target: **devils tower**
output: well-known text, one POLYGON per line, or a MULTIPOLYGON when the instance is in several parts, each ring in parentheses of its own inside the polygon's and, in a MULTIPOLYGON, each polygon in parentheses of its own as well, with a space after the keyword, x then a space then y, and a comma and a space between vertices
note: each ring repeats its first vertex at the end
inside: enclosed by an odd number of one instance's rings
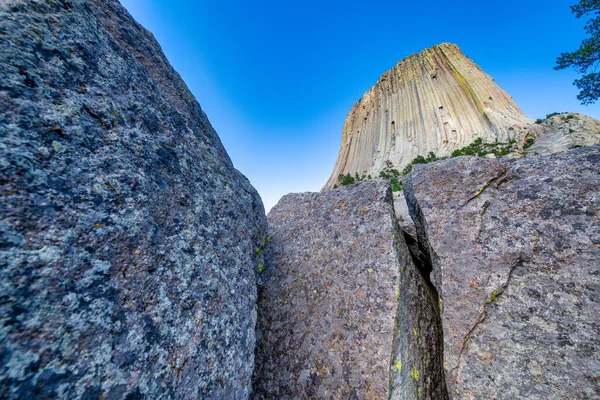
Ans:
POLYGON ((510 96, 495 83, 493 79, 463 53, 458 46, 448 43, 442 43, 405 58, 381 76, 377 82, 351 109, 344 123, 340 151, 333 171, 324 189, 332 188, 336 183, 340 174, 378 174, 388 159, 400 169, 417 156, 433 152, 439 156, 449 155, 453 150, 469 144, 480 137, 485 141, 503 141, 523 137, 532 121, 524 114, 510 96))

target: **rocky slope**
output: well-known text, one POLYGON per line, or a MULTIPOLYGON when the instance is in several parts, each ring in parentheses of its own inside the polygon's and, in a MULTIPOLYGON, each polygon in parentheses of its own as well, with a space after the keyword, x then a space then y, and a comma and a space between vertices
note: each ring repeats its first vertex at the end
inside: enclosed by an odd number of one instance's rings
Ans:
POLYGON ((62 398, 67 399, 213 398, 218 399, 246 399, 251 389, 255 338, 256 304, 255 270, 263 261, 256 251, 266 240, 266 220, 261 200, 246 178, 234 169, 214 129, 178 74, 172 69, 152 35, 135 22, 116 1, 1 0, 0 6, 0 273, 0 397, 4 399, 62 398))
POLYGON ((537 126, 532 128, 535 132, 535 141, 532 146, 527 149, 528 153, 540 155, 545 155, 580 147, 593 146, 591 145, 600 144, 600 121, 578 113, 560 113, 549 117, 541 122, 539 120, 537 126))
POLYGON ((341 146, 337 161, 325 188, 333 188, 340 174, 371 174, 375 176, 382 170, 386 160, 390 160, 400 169, 417 156, 433 152, 440 156, 447 156, 455 149, 469 144, 479 137, 492 142, 497 139, 502 142, 524 138, 532 121, 526 117, 508 94, 504 91, 454 44, 443 43, 406 58, 381 76, 377 83, 352 107, 344 123, 341 146))
POLYGON ((600 399, 599 371, 600 147, 599 143, 600 122, 577 114, 560 114, 534 124, 523 116, 511 99, 453 45, 443 44, 406 59, 385 76, 350 113, 335 174, 378 171, 388 158, 398 166, 431 150, 441 156, 482 136, 486 141, 537 138, 525 153, 520 147, 512 159, 457 158, 415 167, 405 181, 405 201, 394 213, 394 198, 386 181, 372 180, 326 192, 288 195, 269 213, 269 231, 259 195, 234 167, 207 118, 150 33, 137 24, 116 0, 1 0, 0 11, 0 399, 54 398, 67 399, 208 399, 285 398, 493 399, 536 398, 600 399))
POLYGON ((256 366, 253 398, 260 399, 331 398, 336 399, 447 399, 442 360, 442 340, 437 296, 424 276, 427 268, 412 259, 405 240, 394 219, 391 190, 383 180, 375 180, 323 193, 287 194, 269 213, 271 243, 266 247, 265 264, 259 287, 256 366))
POLYGON ((269 215, 270 242, 265 249, 265 267, 260 277, 257 361, 254 377, 254 399, 274 398, 509 399, 521 398, 600 399, 598 380, 599 352, 600 268, 600 145, 548 155, 513 159, 462 157, 415 167, 405 182, 405 195, 418 240, 403 232, 394 220, 391 190, 380 180, 372 180, 325 192, 286 195, 269 215))
POLYGON ((416 167, 405 182, 407 203, 416 225, 419 240, 432 262, 432 279, 441 297, 444 338, 444 354, 449 390, 456 399, 542 399, 600 399, 599 371, 600 355, 600 249, 600 145, 550 155, 513 160, 493 160, 465 157, 416 167))

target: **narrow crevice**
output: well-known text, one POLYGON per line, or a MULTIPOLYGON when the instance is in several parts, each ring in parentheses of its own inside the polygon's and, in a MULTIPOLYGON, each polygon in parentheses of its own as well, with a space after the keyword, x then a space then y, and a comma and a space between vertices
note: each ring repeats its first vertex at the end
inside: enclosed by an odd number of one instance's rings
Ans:
POLYGON ((432 292, 437 305, 439 302, 439 295, 435 286, 431 280, 431 274, 433 270, 433 265, 425 247, 415 238, 407 232, 402 230, 400 226, 398 226, 398 230, 402 232, 413 262, 432 292))
POLYGON ((417 239, 401 229, 398 221, 394 218, 395 246, 400 269, 397 296, 397 313, 395 321, 392 360, 390 367, 390 400, 416 400, 423 399, 448 400, 449 396, 446 384, 443 357, 443 331, 440 311, 441 303, 437 288, 431 280, 431 274, 434 266, 428 252, 417 239))
MULTIPOLYGON (((411 236, 411 239, 417 243, 416 247, 422 255, 421 258, 425 260, 424 271, 430 270, 424 278, 433 286, 433 290, 441 300, 443 298, 443 294, 441 278, 441 267, 439 262, 439 258, 430 245, 428 224, 418 203, 413 192, 411 174, 407 180, 406 178, 404 193, 409 212, 414 224, 417 235, 417 239, 411 236)), ((417 256, 417 253, 411 251, 411 256, 413 253, 417 256)))
POLYGON ((419 315, 420 318, 428 318, 430 321, 421 321, 428 324, 431 336, 429 339, 430 345, 429 351, 432 356, 430 362, 435 365, 435 369, 430 367, 429 373, 433 374, 436 380, 431 383, 436 386, 433 391, 429 391, 430 396, 422 398, 441 399, 450 399, 450 395, 446 381, 446 372, 444 366, 444 336, 442 320, 443 306, 441 279, 441 268, 439 258, 432 248, 429 242, 429 234, 427 222, 417 201, 412 190, 411 173, 404 183, 404 192, 407 205, 417 233, 416 238, 406 232, 402 231, 411 259, 428 290, 432 306, 429 313, 419 315))

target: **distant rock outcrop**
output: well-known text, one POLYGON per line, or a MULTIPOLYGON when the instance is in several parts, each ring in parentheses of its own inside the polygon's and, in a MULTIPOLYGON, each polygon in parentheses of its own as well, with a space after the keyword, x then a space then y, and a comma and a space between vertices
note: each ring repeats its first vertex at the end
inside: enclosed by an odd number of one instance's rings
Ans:
POLYGON ((114 0, 67 1, 63 0, 0 0, 0 340, 0 398, 7 399, 165 399, 169 398, 246 399, 251 388, 255 339, 256 305, 255 269, 263 262, 259 249, 266 237, 266 218, 261 200, 246 178, 235 169, 203 111, 177 73, 170 66, 155 39, 114 0))
POLYGON ((400 169, 416 157, 433 152, 439 156, 448 156, 453 150, 467 145, 481 137, 486 141, 522 139, 527 135, 531 120, 524 115, 512 98, 454 44, 443 43, 406 58, 390 70, 384 73, 375 85, 350 110, 343 127, 340 151, 333 172, 324 189, 332 188, 336 183, 340 174, 371 174, 375 177, 383 168, 387 159, 400 169))
POLYGON ((447 399, 442 362, 442 340, 437 297, 426 279, 428 267, 411 258, 406 242, 394 219, 391 190, 383 180, 375 180, 322 193, 291 194, 283 197, 269 214, 270 243, 265 250, 265 266, 260 277, 256 364, 253 399, 286 399, 309 398, 336 399, 447 399))
POLYGON ((463 157, 415 167, 405 182, 405 192, 410 211, 416 225, 419 241, 432 263, 432 279, 441 298, 444 335, 444 352, 449 390, 456 399, 599 399, 600 329, 600 145, 550 155, 512 160, 463 157))
POLYGON ((592 146, 600 143, 600 121, 590 117, 577 113, 560 113, 549 117, 532 127, 532 131, 535 131, 535 141, 527 150, 528 153, 540 155, 545 155, 580 147, 592 146))

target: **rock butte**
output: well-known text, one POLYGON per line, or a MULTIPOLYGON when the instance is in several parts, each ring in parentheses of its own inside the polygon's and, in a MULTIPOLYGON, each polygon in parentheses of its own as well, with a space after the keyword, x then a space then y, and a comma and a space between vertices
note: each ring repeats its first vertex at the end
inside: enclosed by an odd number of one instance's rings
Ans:
POLYGON ((433 152, 439 156, 447 156, 455 149, 469 144, 479 137, 486 141, 505 140, 525 137, 533 121, 526 117, 512 98, 454 44, 442 43, 405 58, 394 67, 382 75, 377 82, 351 109, 344 124, 340 151, 333 171, 324 189, 332 188, 336 183, 340 174, 371 174, 375 176, 382 168, 387 159, 400 169, 417 156, 433 152))

